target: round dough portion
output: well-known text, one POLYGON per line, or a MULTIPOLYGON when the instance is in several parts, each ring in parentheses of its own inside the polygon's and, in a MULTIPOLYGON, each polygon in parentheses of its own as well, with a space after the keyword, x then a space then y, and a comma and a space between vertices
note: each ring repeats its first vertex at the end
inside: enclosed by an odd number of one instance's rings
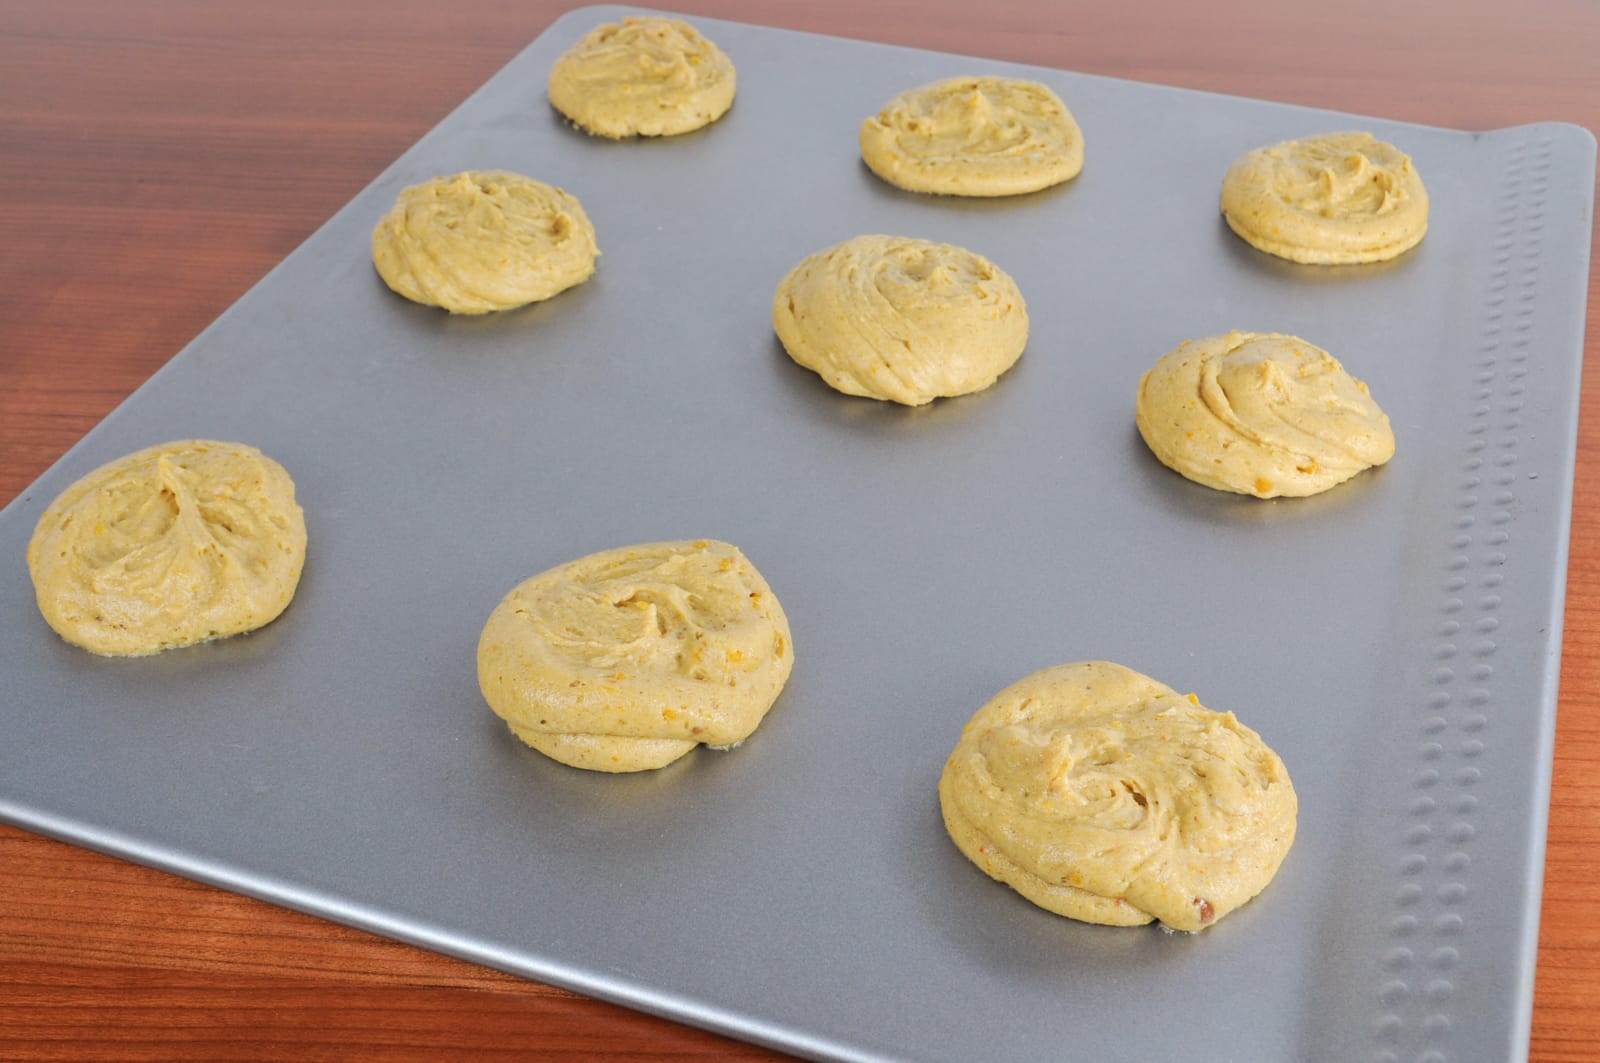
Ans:
POLYGON ((27 549, 28 563, 40 611, 51 627, 68 642, 105 656, 139 656, 259 629, 280 615, 294 596, 304 563, 308 535, 291 478, 282 466, 255 448, 239 443, 184 439, 150 447, 101 466, 66 489, 43 512, 27 549))
POLYGON ((1421 242, 1427 228, 1429 198, 1411 159, 1394 146, 1363 132, 1347 132, 1288 141, 1249 152, 1232 164, 1222 184, 1221 210, 1232 231, 1255 248, 1292 261, 1311 264, 1350 264, 1375 262, 1396 257, 1421 242))
POLYGON ((467 171, 405 188, 372 234, 373 263, 385 283, 404 298, 459 314, 478 314, 515 308, 551 297, 591 277, 599 252, 593 227, 577 198, 556 187, 507 171, 467 171))
POLYGON ((668 136, 690 132, 714 122, 730 109, 736 90, 736 70, 727 55, 684 20, 658 17, 630 17, 596 27, 557 60, 548 77, 548 98, 559 112, 590 134, 616 139, 634 136, 668 136))
POLYGON ((893 236, 866 234, 803 259, 777 286, 773 306, 774 329, 788 354, 797 363, 818 373, 832 387, 846 394, 915 405, 986 389, 1018 360, 1028 340, 1028 316, 1024 300, 1013 279, 985 257, 956 246, 893 236))
POLYGON ((921 193, 989 197, 1031 193, 1076 177, 1083 167, 1083 135, 1070 111, 1051 89, 1037 82, 997 77, 977 76, 948 79, 911 90, 894 97, 877 115, 865 119, 860 129, 862 161, 880 178, 897 187, 921 193))
POLYGON ((753 733, 783 688, 793 664, 789 625, 776 596, 752 563, 735 546, 712 539, 644 544, 600 552, 550 569, 516 586, 491 613, 480 637, 477 662, 480 687, 488 704, 522 740, 553 759, 587 770, 622 772, 654 769, 672 762, 702 743, 726 750, 753 733))
POLYGON ((970 719, 944 769, 938 789, 945 826, 960 850, 982 870, 1045 909, 1077 920, 1114 925, 1140 925, 1156 919, 1171 929, 1192 932, 1208 927, 1257 895, 1272 879, 1296 837, 1297 798, 1283 761, 1231 713, 1215 712, 1155 680, 1113 662, 1096 661, 1054 666, 1028 676, 999 693, 970 719))
POLYGON ((1350 375, 1330 353, 1291 335, 1231 332, 1225 335, 1181 343, 1141 378, 1136 404, 1136 426, 1158 460, 1187 478, 1216 489, 1267 498, 1307 496, 1321 492, 1393 457, 1396 442, 1388 417, 1371 397, 1366 384, 1350 375))

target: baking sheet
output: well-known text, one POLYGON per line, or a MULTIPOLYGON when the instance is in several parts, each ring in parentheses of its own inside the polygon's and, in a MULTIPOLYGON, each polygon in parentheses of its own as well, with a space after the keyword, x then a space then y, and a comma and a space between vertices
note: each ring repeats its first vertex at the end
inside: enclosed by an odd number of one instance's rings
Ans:
POLYGON ((1525 1056, 1549 777, 1594 172, 1594 139, 1557 123, 1466 133, 696 18, 740 67, 739 100, 726 118, 698 134, 634 144, 592 140, 562 125, 542 97, 549 62, 589 28, 626 10, 604 6, 567 14, 356 198, 0 514, 0 819, 442 951, 803 1054, 844 1059, 1487 1059, 1525 1056), (963 721, 998 688, 1043 665, 1098 656, 1120 661, 1238 714, 1283 754, 1301 795, 1300 839, 1261 898, 1198 937, 1080 925, 1045 913, 976 871, 943 836, 934 784, 963 721), (480 624, 505 590, 532 572, 605 546, 700 535, 739 543, 779 592, 793 624, 796 672, 762 729, 732 755, 701 750, 660 772, 613 778, 566 769, 521 746, 481 703, 473 667, 480 624), (62 643, 37 616, 22 556, 35 520, 54 494, 95 465, 149 443, 193 435, 256 443, 293 472, 310 529, 310 556, 295 603, 258 634, 138 661, 100 660, 62 643), (988 392, 912 411, 837 395, 786 359, 769 330, 772 286, 803 255, 855 234, 880 231, 955 242, 992 257, 1028 297, 1033 332, 1024 358, 988 392), (1268 503, 1218 494, 1170 474, 1144 451, 1131 416, 1138 375, 1180 340, 1233 328, 1294 332, 1332 351, 1371 385, 1399 436, 1395 461, 1321 497, 1268 503), (391 296, 371 270, 367 235, 401 187, 443 172, 513 168, 579 194, 604 250, 595 279, 542 305, 485 319, 456 319, 391 296), (1412 153, 1432 193, 1432 229, 1421 247, 1387 266, 1296 267, 1249 250, 1216 215, 1217 181, 1240 151, 1285 137, 1364 127, 1412 153), (1071 184, 1015 200, 963 201, 903 194, 872 178, 856 157, 857 123, 903 87, 969 71, 1034 76, 1059 91, 1086 131, 1087 167, 1071 184))

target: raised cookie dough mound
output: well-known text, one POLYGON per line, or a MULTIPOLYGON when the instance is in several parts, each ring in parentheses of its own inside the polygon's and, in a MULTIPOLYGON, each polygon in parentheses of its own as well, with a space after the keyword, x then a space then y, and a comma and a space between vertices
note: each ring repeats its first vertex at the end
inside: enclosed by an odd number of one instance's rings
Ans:
POLYGON ((1027 342, 1028 318, 1024 300, 1013 279, 986 258, 960 247, 901 237, 870 235, 857 237, 804 259, 777 285, 772 312, 776 332, 792 360, 818 373, 831 387, 848 394, 914 405, 985 389, 1016 362, 1027 342))
POLYGON ((941 81, 902 93, 862 124, 860 138, 862 159, 875 174, 892 185, 916 192, 972 196, 1004 196, 1036 191, 1074 178, 1083 168, 1083 134, 1066 105, 1046 86, 1036 82, 998 77, 963 77, 941 81))
POLYGON ((469 171, 407 187, 373 232, 372 253, 377 272, 391 289, 410 300, 464 315, 515 308, 550 297, 591 277, 598 252, 594 229, 578 200, 561 189, 506 171, 469 171))
POLYGON ((522 740, 554 759, 584 769, 614 772, 646 770, 669 764, 701 743, 724 749, 739 743, 755 730, 785 684, 793 663, 789 627, 780 603, 754 565, 734 546, 714 540, 636 545, 589 555, 538 574, 514 588, 489 616, 478 645, 478 676, 485 700, 522 740))
POLYGON ((102 466, 67 488, 42 514, 28 548, 28 563, 41 613, 52 628, 66 640, 100 655, 138 656, 246 632, 271 622, 286 608, 295 593, 305 557, 307 532, 288 472, 257 449, 239 443, 187 440, 152 446, 102 466))
POLYGON ((1261 497, 1304 496, 1322 492, 1394 456, 1395 439, 1387 416, 1371 397, 1365 383, 1351 376, 1330 353, 1290 335, 1230 332, 1226 335, 1185 342, 1161 359, 1140 381, 1135 418, 1142 437, 1159 460, 1185 477, 1213 488, 1261 497))
POLYGON ((1259 250, 1297 262, 1313 264, 1367 263, 1393 258, 1419 243, 1426 232, 1430 200, 1411 159, 1392 145, 1363 132, 1330 134, 1285 142, 1248 152, 1231 166, 1222 184, 1221 210, 1234 233, 1259 250))
POLYGON ((1082 921, 1127 926, 1158 920, 1173 930, 1200 931, 1257 895, 1272 879, 1296 836, 1297 797, 1281 759, 1231 713, 1214 712, 1153 679, 1119 665, 1103 661, 1062 665, 1036 672, 999 693, 970 719, 943 772, 938 790, 947 831, 964 854, 986 873, 1047 910, 1082 921))
POLYGON ((694 130, 714 122, 730 109, 736 90, 736 70, 727 55, 684 20, 657 17, 627 17, 619 23, 606 23, 594 29, 558 59, 550 73, 547 92, 553 107, 590 134, 612 138, 676 135, 694 130))

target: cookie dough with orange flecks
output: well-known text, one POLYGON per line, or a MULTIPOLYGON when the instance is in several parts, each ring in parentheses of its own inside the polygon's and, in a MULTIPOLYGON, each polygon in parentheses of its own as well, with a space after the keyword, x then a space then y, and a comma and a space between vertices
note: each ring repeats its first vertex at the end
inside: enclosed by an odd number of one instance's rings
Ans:
POLYGON ((1282 333, 1234 333, 1186 342, 1162 358, 1140 381, 1136 402, 1136 424, 1143 439, 1161 463, 1190 479, 1216 489, 1266 498, 1316 495, 1392 458, 1396 440, 1387 416, 1372 398, 1366 384, 1350 375, 1333 355, 1297 337, 1282 333))
POLYGON ((1330 265, 1368 263, 1394 258, 1418 244, 1426 233, 1429 210, 1428 194, 1411 159, 1397 148, 1362 131, 1322 135, 1279 143, 1249 152, 1233 163, 1223 180, 1220 208, 1228 225, 1242 239, 1259 250, 1300 263, 1330 265))
POLYGON ((819 374, 828 385, 843 393, 915 406, 988 388, 1017 361, 1027 343, 1029 324, 1025 302, 1014 280, 987 258, 960 247, 903 237, 867 234, 811 255, 792 269, 775 290, 772 313, 775 331, 793 361, 819 374))
POLYGON ((372 234, 372 257, 379 275, 393 291, 417 303, 439 307, 456 314, 480 314, 519 307, 549 298, 591 277, 599 252, 593 227, 577 198, 559 188, 507 171, 467 171, 405 188, 372 234))
POLYGON ((755 731, 783 687, 794 663, 789 624, 777 598, 755 566, 735 546, 714 539, 643 544, 600 552, 554 567, 514 587, 489 616, 480 638, 477 659, 480 688, 490 708, 528 745, 563 764, 596 771, 628 772, 662 768, 702 744, 727 750, 755 731))
POLYGON ((637 136, 670 136, 694 131, 721 118, 731 107, 737 87, 734 63, 714 44, 684 20, 651 16, 626 18, 596 27, 557 60, 549 75, 547 90, 551 104, 574 124, 592 135, 615 139, 637 136))
POLYGON ((1295 839, 1298 803, 1287 769, 1259 735, 1227 712, 1217 712, 1147 676, 1112 662, 1092 661, 1046 668, 1001 691, 968 721, 939 781, 939 797, 946 830, 964 855, 989 875, 1050 912, 1088 922, 1128 927, 1158 920, 1169 929, 1192 932, 1203 930, 1259 894, 1273 878, 1295 839))
POLYGON ((1037 82, 992 76, 971 76, 948 79, 901 93, 863 122, 859 134, 861 157, 870 170, 886 182, 914 192, 981 197, 1008 196, 1036 191, 1077 177, 1084 163, 1083 135, 1069 109, 1051 89, 1037 82))
POLYGON ((291 478, 282 466, 253 447, 231 442, 184 440, 152 446, 99 467, 63 491, 42 513, 26 552, 38 606, 48 624, 68 642, 105 656, 140 656, 251 631, 279 617, 294 596, 304 564, 308 534, 291 478))

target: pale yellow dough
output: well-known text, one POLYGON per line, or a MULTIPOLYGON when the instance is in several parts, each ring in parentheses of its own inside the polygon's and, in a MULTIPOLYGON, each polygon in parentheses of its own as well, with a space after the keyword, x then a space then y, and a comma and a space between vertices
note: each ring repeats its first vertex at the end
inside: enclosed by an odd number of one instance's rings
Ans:
POLYGON ((1322 492, 1394 456, 1395 440, 1388 417, 1371 397, 1365 383, 1351 376, 1330 353, 1289 334, 1234 333, 1186 342, 1168 354, 1141 378, 1136 403, 1136 424, 1147 445, 1161 462, 1189 479, 1213 488, 1265 498, 1306 496, 1322 492))
POLYGON ((657 17, 630 17, 596 27, 557 60, 550 73, 547 92, 553 107, 590 134, 616 139, 634 136, 668 136, 689 132, 714 122, 730 109, 736 90, 736 73, 730 58, 686 21, 657 17))
POLYGON ((1084 154, 1083 136, 1073 116, 1057 95, 1045 85, 1031 81, 985 76, 953 78, 913 89, 893 98, 877 115, 865 119, 860 130, 861 157, 868 167, 886 182, 914 192, 984 197, 1005 196, 1036 191, 1072 179, 1082 170, 1084 154))
POLYGON ((1221 211, 1232 230, 1252 246, 1282 258, 1308 264, 1349 264, 1374 262, 1394 258, 1419 243, 1426 232, 1429 207, 1427 192, 1410 158, 1393 146, 1361 131, 1324 135, 1284 142, 1249 152, 1233 164, 1222 182, 1221 211))
POLYGON ((257 449, 239 443, 187 440, 152 446, 102 466, 71 485, 42 514, 28 548, 28 564, 41 614, 62 639, 105 656, 139 656, 250 631, 273 621, 292 600, 303 568, 307 539, 305 523, 288 472, 257 449))
POLYGON ((792 360, 818 373, 832 387, 847 394, 914 405, 986 389, 1020 357, 1028 338, 1028 317, 1024 300, 1013 279, 986 258, 957 246, 894 236, 868 235, 852 239, 804 259, 777 286, 773 306, 774 329, 792 360))
POLYGON ((1171 930, 1200 931, 1259 894, 1272 879, 1295 839, 1297 797, 1282 760, 1231 713, 1215 712, 1155 680, 1115 663, 1097 661, 1055 666, 1030 675, 999 693, 970 719, 944 769, 938 789, 945 826, 959 849, 983 871, 1049 911, 1081 921, 1126 926, 1158 920, 1171 930))
POLYGON ((390 288, 407 299, 460 314, 478 314, 514 308, 552 297, 592 276, 598 251, 594 229, 577 198, 561 189, 506 171, 467 171, 405 188, 372 234, 374 266, 390 288))
POLYGON ((757 728, 789 677, 793 656, 788 622, 775 595, 751 562, 733 545, 711 540, 643 544, 604 551, 550 569, 516 586, 491 613, 480 637, 477 662, 480 687, 489 706, 525 742, 554 759, 579 768, 611 772, 648 770, 669 764, 702 743, 725 749, 742 741, 757 728))

